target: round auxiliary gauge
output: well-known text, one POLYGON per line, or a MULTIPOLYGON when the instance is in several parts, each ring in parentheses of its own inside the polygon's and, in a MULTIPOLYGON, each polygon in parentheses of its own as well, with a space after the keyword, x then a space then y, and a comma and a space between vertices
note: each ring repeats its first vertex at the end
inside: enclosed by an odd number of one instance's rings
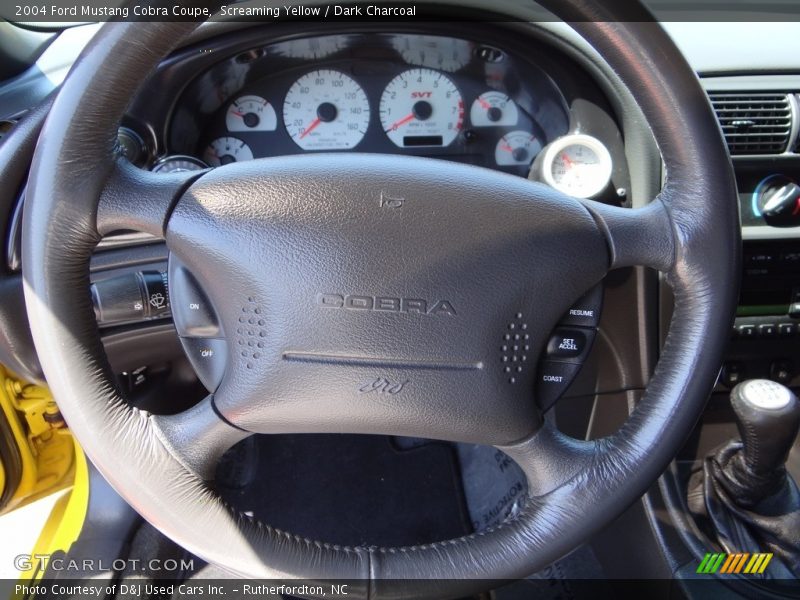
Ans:
POLYGON ((519 119, 517 105, 506 94, 496 91, 490 91, 482 94, 473 102, 470 112, 470 120, 472 125, 476 127, 497 126, 516 126, 519 119))
POLYGON ((455 85, 446 75, 437 71, 422 68, 408 70, 395 77, 386 87, 380 100, 380 117, 383 128, 390 140, 399 147, 440 146, 448 146, 456 137, 463 127, 464 110, 462 97, 455 85))
POLYGON ((602 192, 610 183, 612 172, 612 159, 606 147, 597 139, 587 135, 574 134, 559 138, 546 147, 542 154, 540 170, 542 180, 552 187, 572 196, 580 198, 590 198, 602 192))
POLYGON ((250 160, 254 159, 251 148, 241 140, 234 137, 226 136, 214 140, 206 149, 204 153, 204 158, 207 163, 212 166, 219 166, 228 164, 234 162, 238 162, 250 160))
POLYGON ((274 131, 277 127, 277 119, 275 111, 271 104, 262 97, 253 95, 245 95, 234 100, 229 107, 226 114, 226 127, 230 132, 251 131, 274 131))
POLYGON ((209 167, 203 161, 194 157, 185 155, 169 155, 160 159, 154 163, 150 170, 159 173, 168 173, 194 171, 205 169, 209 167))

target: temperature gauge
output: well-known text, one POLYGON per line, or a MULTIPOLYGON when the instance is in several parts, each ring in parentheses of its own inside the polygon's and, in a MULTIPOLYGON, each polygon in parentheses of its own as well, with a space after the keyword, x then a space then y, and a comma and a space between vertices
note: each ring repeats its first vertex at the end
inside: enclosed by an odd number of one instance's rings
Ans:
POLYGON ((470 118, 472 125, 476 127, 497 126, 513 126, 517 125, 519 116, 517 106, 506 94, 496 91, 490 91, 482 94, 473 102, 470 112, 470 118))
POLYGON ((274 131, 277 127, 277 119, 275 111, 271 104, 263 98, 255 95, 247 95, 238 98, 231 103, 226 114, 226 125, 228 130, 232 132, 249 131, 274 131))
POLYGON ((497 144, 495 152, 495 158, 497 165, 501 166, 520 165, 528 165, 542 149, 541 143, 537 139, 532 133, 524 131, 513 131, 503 136, 497 144))
POLYGON ((546 147, 543 153, 540 167, 542 180, 555 189, 578 198, 590 198, 602 192, 610 183, 612 172, 612 159, 606 147, 597 139, 587 135, 575 135, 563 136, 546 147))

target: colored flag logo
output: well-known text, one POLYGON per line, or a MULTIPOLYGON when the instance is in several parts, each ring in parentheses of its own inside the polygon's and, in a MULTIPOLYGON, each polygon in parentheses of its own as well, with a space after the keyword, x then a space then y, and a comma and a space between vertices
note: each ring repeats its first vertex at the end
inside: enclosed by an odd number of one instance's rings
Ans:
POLYGON ((765 570, 773 557, 773 553, 737 553, 733 554, 719 553, 706 553, 704 558, 698 567, 695 573, 702 574, 737 574, 741 573, 746 574, 762 574, 765 570))

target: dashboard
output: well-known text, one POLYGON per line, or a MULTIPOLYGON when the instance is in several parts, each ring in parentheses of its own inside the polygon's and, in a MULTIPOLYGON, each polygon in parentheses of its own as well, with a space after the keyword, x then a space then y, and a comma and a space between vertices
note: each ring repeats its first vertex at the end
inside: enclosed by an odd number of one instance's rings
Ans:
MULTIPOLYGON (((240 161, 313 152, 358 152, 411 155, 461 162, 538 180, 573 196, 624 202, 626 179, 621 135, 606 111, 590 116, 570 105, 570 99, 543 66, 553 60, 545 56, 521 55, 497 43, 427 33, 366 31, 297 37, 227 53, 220 48, 205 53, 218 59, 190 78, 155 137, 163 136, 163 145, 149 142, 152 119, 146 115, 137 122, 134 117, 122 131, 122 145, 132 162, 158 172, 202 169, 240 161)), ((191 58, 176 69, 194 62, 191 58)), ((163 77, 172 70, 168 64, 163 77)))

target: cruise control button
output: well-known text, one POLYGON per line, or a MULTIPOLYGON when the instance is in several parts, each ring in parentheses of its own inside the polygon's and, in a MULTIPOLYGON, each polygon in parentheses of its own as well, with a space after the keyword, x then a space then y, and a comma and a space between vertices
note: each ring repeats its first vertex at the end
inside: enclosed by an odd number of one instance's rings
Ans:
POLYGON ((797 326, 793 323, 782 323, 778 325, 779 337, 791 337, 795 335, 797 331, 797 326))
POLYGON ((574 304, 561 319, 560 324, 569 325, 584 327, 598 327, 603 298, 603 285, 599 284, 574 304))
POLYGON ((591 329, 572 327, 557 327, 549 341, 547 347, 547 358, 555 360, 562 360, 574 362, 580 362, 587 353, 595 334, 595 330, 591 329))
POLYGON ((573 380, 580 368, 581 364, 550 361, 544 361, 539 371, 537 379, 537 397, 538 403, 542 411, 548 410, 561 396, 573 380))
POLYGON ((170 276, 170 294, 172 302, 172 309, 175 326, 180 336, 187 337, 212 338, 221 336, 220 329, 216 315, 211 305, 195 279, 189 271, 171 255, 169 264, 170 276))
POLYGON ((188 357, 199 379, 209 392, 214 392, 220 384, 225 370, 227 359, 227 345, 225 339, 213 339, 181 338, 181 342, 188 357))

